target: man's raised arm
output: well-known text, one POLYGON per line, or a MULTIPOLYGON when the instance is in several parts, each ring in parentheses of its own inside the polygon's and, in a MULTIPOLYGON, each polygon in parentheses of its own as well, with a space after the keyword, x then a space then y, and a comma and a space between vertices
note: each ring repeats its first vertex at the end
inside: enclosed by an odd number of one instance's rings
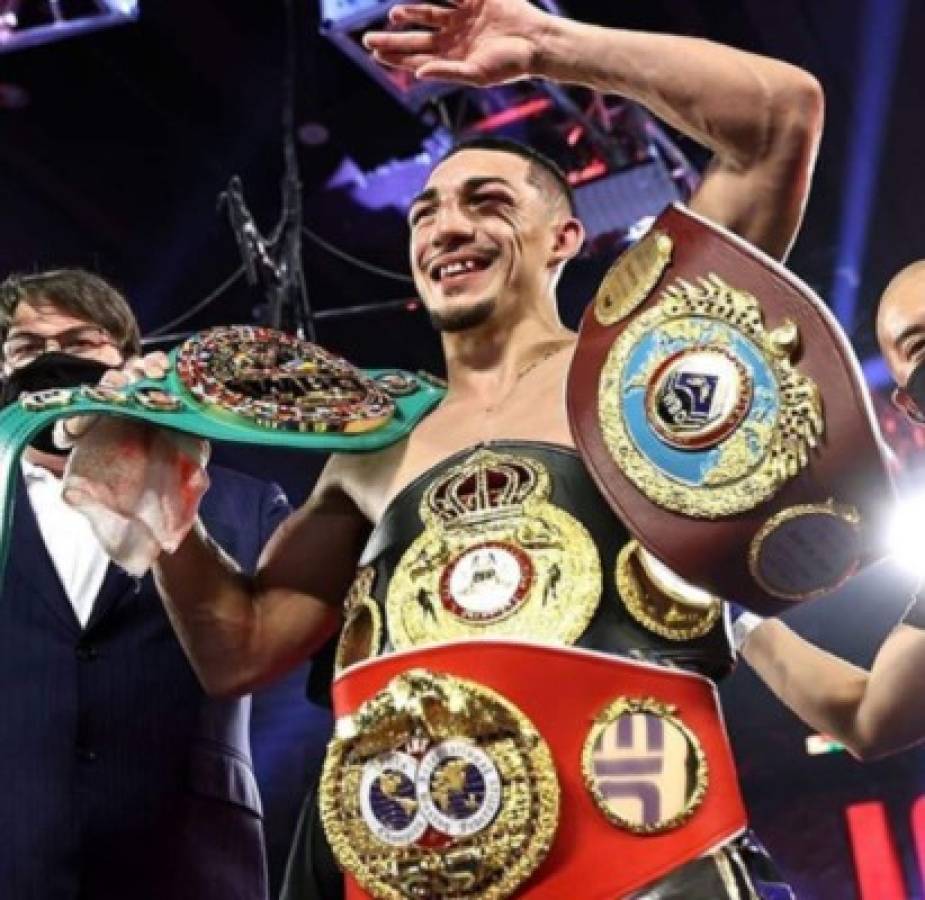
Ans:
POLYGON ((342 604, 369 531, 369 523, 338 483, 335 462, 329 463, 309 501, 281 525, 264 549, 255 577, 245 577, 198 523, 174 554, 162 553, 154 567, 155 579, 175 629, 205 690, 214 695, 242 694, 272 680, 310 656, 337 628, 342 604))
POLYGON ((451 8, 425 3, 395 6, 391 12, 392 23, 412 30, 368 33, 364 41, 382 63, 412 70, 420 77, 457 81, 474 85, 490 85, 534 76, 615 93, 642 103, 656 115, 712 150, 715 157, 691 205, 694 210, 733 230, 776 258, 785 258, 799 228, 810 185, 823 119, 823 94, 814 77, 795 66, 699 39, 604 28, 549 15, 524 0, 455 0, 451 8))

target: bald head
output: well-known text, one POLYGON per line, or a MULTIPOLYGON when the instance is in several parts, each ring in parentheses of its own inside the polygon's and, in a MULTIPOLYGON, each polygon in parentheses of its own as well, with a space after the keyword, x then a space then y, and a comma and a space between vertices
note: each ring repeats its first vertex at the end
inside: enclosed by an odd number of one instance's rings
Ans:
POLYGON ((896 383, 901 386, 905 385, 915 366, 925 358, 925 260, 920 260, 902 269, 889 283, 883 294, 878 308, 876 329, 879 346, 896 383))

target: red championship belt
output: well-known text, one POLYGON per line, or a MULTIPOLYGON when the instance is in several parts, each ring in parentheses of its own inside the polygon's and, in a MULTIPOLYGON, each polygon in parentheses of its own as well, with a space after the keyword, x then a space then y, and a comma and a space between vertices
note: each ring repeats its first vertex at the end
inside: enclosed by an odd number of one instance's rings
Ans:
POLYGON ((884 525, 893 497, 883 447, 861 371, 842 331, 820 299, 790 272, 747 243, 681 207, 671 207, 656 220, 649 234, 616 261, 584 316, 567 387, 568 412, 575 442, 604 496, 645 548, 689 582, 766 614, 835 589, 862 566, 884 555, 884 525))
POLYGON ((337 726, 324 765, 320 794, 321 818, 339 864, 347 871, 347 900, 399 900, 406 897, 503 898, 608 900, 625 896, 717 847, 745 829, 746 816, 713 684, 701 676, 582 650, 509 641, 482 640, 450 643, 396 654, 352 666, 337 679, 333 689, 337 726))

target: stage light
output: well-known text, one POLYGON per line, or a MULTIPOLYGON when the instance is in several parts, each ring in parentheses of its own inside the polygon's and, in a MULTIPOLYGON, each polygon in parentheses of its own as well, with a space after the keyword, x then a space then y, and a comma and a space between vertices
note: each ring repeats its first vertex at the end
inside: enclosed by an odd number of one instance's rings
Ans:
POLYGON ((858 295, 866 252, 872 202, 876 195, 882 149, 889 119, 892 87, 899 65, 899 53, 906 30, 907 0, 865 0, 861 36, 860 60, 855 69, 854 112, 848 149, 848 165, 844 179, 843 204, 837 257, 830 293, 830 304, 838 320, 849 334, 853 332, 857 311, 858 295))
POLYGON ((75 9, 56 0, 19 0, 12 2, 0 0, 0 53, 16 51, 135 21, 140 14, 140 0, 89 0, 75 9))
POLYGON ((899 501, 890 519, 888 534, 888 545, 891 556, 896 563, 909 572, 921 576, 925 575, 925 549, 922 538, 922 524, 925 519, 925 491, 920 488, 899 501))
POLYGON ((139 10, 139 0, 99 0, 102 6, 110 12, 127 17, 136 17, 139 10))
POLYGON ((328 127, 321 123, 316 121, 306 121, 299 126, 297 130, 297 135, 300 142, 303 146, 310 147, 320 147, 328 143, 330 139, 330 133, 328 127))

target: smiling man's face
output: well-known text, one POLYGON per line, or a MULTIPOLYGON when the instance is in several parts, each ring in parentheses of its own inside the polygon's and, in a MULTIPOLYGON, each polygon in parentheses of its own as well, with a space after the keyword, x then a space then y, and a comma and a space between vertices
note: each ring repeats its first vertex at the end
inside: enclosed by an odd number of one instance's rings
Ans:
POLYGON ((471 149, 455 153, 434 169, 425 188, 412 205, 409 215, 411 230, 411 263, 418 292, 438 331, 456 332, 479 326, 537 291, 547 292, 552 271, 559 263, 551 257, 561 216, 569 216, 564 204, 531 177, 531 162, 512 153, 495 150, 471 149))

